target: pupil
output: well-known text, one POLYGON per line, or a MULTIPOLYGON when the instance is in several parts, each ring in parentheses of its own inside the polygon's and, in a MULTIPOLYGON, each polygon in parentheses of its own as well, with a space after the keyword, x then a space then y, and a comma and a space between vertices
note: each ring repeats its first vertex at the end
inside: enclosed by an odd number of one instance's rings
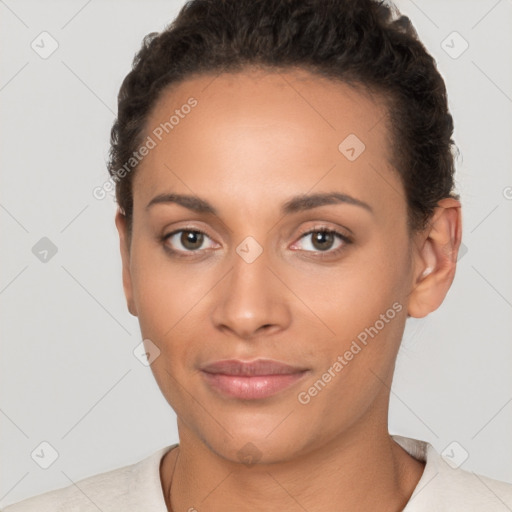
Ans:
POLYGON ((320 250, 324 249, 324 250, 329 248, 332 244, 333 240, 332 241, 333 235, 333 234, 328 232, 322 231, 324 232, 317 232, 313 237, 313 243, 316 247, 316 243, 319 242, 320 246, 318 247, 320 250), (328 242, 326 248, 326 245, 321 245, 323 243, 325 244, 326 240, 328 242))
POLYGON ((181 242, 183 246, 189 249, 196 249, 202 245, 202 240, 203 234, 198 232, 190 231, 186 231, 182 233, 181 242))

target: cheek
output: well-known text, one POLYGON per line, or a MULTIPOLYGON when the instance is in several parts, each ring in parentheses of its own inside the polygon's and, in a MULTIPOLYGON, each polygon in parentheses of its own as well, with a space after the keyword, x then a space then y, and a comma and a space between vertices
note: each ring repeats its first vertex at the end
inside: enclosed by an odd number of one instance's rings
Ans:
MULTIPOLYGON (((316 286, 307 296, 316 313, 334 334, 330 333, 323 343, 315 345, 312 359, 321 362, 317 367, 314 382, 330 369, 337 377, 332 379, 327 375, 330 392, 324 393, 317 403, 319 407, 327 407, 331 399, 343 403, 351 410, 370 402, 382 386, 377 376, 385 380, 392 371, 404 329, 406 317, 407 279, 408 259, 404 244, 406 240, 396 236, 392 243, 387 236, 374 240, 331 274, 330 279, 323 279, 324 286, 316 286), (332 397, 331 392, 337 397, 332 397)), ((300 293, 306 293, 307 286, 300 293)))
POLYGON ((337 336, 340 340, 355 336, 366 327, 370 326, 396 302, 404 305, 407 292, 408 261, 402 240, 398 237, 391 241, 387 237, 373 239, 350 253, 336 265, 314 268, 314 272, 305 268, 289 270, 290 274, 285 281, 293 283, 293 292, 307 305, 310 312, 322 321, 324 333, 331 336, 337 336))
POLYGON ((202 336, 206 331, 208 320, 205 305, 208 300, 208 296, 218 279, 218 272, 204 269, 186 270, 187 266, 172 262, 163 249, 149 243, 132 247, 132 283, 135 303, 142 336, 152 341, 160 350, 162 357, 152 365, 154 371, 160 368, 164 361, 166 369, 179 372, 183 369, 192 367, 198 347, 203 343, 202 336))
MULTIPOLYGON (((343 305, 343 311, 331 309, 328 322, 336 334, 321 345, 316 345, 310 354, 311 360, 316 362, 315 372, 299 391, 298 399, 305 409, 310 411, 310 418, 321 418, 321 424, 317 427, 326 431, 338 432, 342 423, 348 428, 349 424, 370 409, 378 396, 387 394, 398 350, 404 329, 406 309, 399 300, 394 301, 391 297, 381 296, 374 287, 370 293, 353 301, 346 301, 343 305)), ((340 303, 341 299, 332 298, 340 303)))
POLYGON ((189 296, 194 297, 194 282, 187 281, 177 265, 173 264, 164 250, 157 242, 151 240, 143 234, 135 238, 132 246, 131 261, 131 270, 133 293, 137 308, 138 316, 141 325, 156 331, 167 332, 186 311, 189 296))

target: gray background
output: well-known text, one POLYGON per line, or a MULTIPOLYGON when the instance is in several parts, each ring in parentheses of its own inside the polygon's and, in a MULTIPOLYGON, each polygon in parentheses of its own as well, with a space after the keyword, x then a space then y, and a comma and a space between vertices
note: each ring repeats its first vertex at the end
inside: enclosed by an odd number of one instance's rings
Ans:
MULTIPOLYGON (((174 417, 147 368, 131 352, 141 341, 137 320, 128 313, 122 290, 118 240, 113 221, 115 205, 111 199, 95 200, 91 191, 107 179, 106 164, 110 128, 115 116, 117 91, 145 34, 163 28, 177 13, 183 1, 0 1, 0 41, 1 175, 0 218, 2 233, 0 277, 1 331, 0 459, 0 506, 71 483, 85 477, 137 461, 178 440, 174 417), (42 262, 31 250, 45 236, 59 251, 42 262), (48 50, 52 42, 39 34, 47 30, 60 46, 45 60, 31 48, 32 41, 48 50), (49 442, 60 455, 47 470, 32 452, 52 454, 41 442, 49 442)), ((401 0, 396 4, 412 19, 424 43, 435 57, 447 83, 451 108, 456 124, 455 138, 461 153, 457 163, 457 187, 462 196, 465 246, 452 288, 441 308, 423 320, 410 319, 399 358, 391 397, 390 432, 430 441, 439 452, 452 453, 464 469, 512 482, 512 267, 512 114, 512 1, 401 0), (466 40, 470 47, 459 56, 466 40)))

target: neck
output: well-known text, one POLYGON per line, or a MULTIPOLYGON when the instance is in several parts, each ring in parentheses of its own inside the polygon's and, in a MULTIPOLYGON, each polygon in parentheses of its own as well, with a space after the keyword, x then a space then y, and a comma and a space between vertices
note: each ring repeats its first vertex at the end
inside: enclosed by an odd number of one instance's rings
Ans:
POLYGON ((419 480, 425 465, 413 458, 391 438, 386 429, 378 430, 355 425, 351 429, 315 450, 283 463, 246 465, 219 457, 188 431, 180 431, 180 446, 168 453, 162 462, 161 475, 168 510, 207 510, 211 512, 219 512, 227 509, 241 511, 266 510, 322 512, 367 511, 398 511, 404 508, 419 480), (168 496, 172 496, 172 509, 168 496))

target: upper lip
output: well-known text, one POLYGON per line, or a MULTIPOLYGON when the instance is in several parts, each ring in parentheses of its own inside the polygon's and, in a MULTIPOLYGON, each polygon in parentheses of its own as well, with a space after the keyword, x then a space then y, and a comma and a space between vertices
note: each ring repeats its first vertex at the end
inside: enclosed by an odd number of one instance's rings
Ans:
POLYGON ((220 360, 203 366, 201 370, 208 373, 242 376, 253 376, 276 375, 291 374, 303 372, 307 369, 294 366, 279 361, 268 359, 259 359, 251 361, 232 360, 220 360))

